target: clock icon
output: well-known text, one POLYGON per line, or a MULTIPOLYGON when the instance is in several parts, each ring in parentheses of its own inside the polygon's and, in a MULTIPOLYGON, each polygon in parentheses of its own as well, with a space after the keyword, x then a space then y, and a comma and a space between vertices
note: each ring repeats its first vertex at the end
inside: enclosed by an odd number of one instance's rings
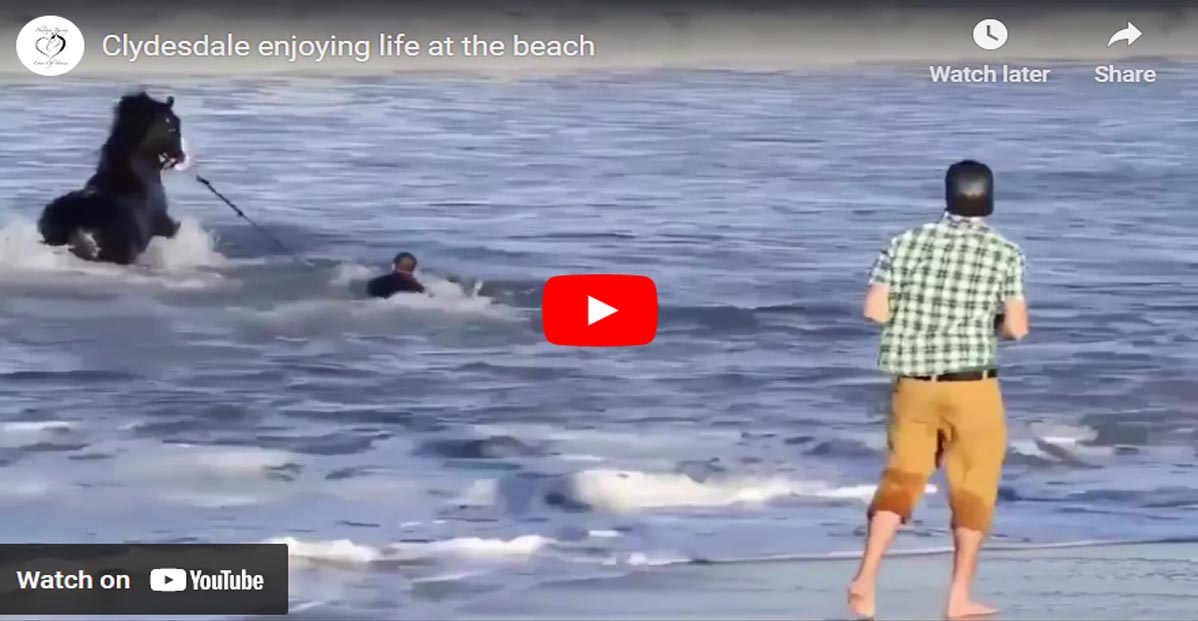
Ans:
POLYGON ((981 48, 985 50, 991 51, 999 49, 1007 42, 1008 36, 1008 30, 1004 23, 996 19, 984 19, 976 24, 973 30, 973 38, 976 44, 981 48))

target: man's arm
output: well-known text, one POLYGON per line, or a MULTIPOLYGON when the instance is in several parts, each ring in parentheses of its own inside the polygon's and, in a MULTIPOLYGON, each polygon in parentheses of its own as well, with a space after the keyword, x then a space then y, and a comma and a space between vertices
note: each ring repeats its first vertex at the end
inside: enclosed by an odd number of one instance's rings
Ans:
POLYGON ((419 293, 425 293, 425 288, 413 275, 405 273, 400 273, 400 278, 403 279, 406 284, 409 291, 419 293))
POLYGON ((1018 341, 1026 337, 1029 332, 1029 323, 1028 308, 1025 295, 1025 260, 1021 252, 1008 274, 1003 291, 1003 310, 1002 335, 1006 338, 1018 341))
POLYGON ((893 269, 893 260, 895 243, 893 242, 879 254, 871 271, 869 286, 866 294, 863 311, 864 316, 871 321, 881 324, 887 324, 891 319, 890 296, 891 287, 895 280, 893 269))
POLYGON ((889 299, 889 285, 875 283, 870 285, 867 291, 864 307, 864 316, 870 320, 883 325, 889 322, 891 314, 889 299))
POLYGON ((1007 300, 1004 305, 1003 336, 1013 340, 1022 340, 1029 332, 1029 323, 1027 306, 1025 298, 1013 298, 1007 300))

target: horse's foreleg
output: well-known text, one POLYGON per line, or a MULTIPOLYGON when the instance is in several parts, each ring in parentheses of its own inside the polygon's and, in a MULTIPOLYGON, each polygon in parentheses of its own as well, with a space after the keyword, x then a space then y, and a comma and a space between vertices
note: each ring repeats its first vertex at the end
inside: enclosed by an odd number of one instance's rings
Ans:
POLYGON ((173 219, 164 211, 156 214, 154 218, 152 235, 167 238, 174 238, 181 226, 179 222, 173 219))
POLYGON ((69 237, 69 242, 70 251, 76 256, 85 260, 92 261, 98 260, 100 253, 100 248, 98 245, 93 232, 80 229, 75 229, 69 237))
POLYGON ((38 229, 43 238, 44 243, 53 246, 60 246, 68 244, 74 227, 68 214, 64 213, 63 199, 60 198, 47 206, 44 210, 38 222, 38 229))

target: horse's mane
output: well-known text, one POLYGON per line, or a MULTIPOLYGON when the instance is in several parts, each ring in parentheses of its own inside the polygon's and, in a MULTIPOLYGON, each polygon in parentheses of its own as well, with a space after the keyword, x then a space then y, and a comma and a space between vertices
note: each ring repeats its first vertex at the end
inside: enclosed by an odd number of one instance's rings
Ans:
POLYGON ((170 110, 173 97, 164 102, 153 99, 144 91, 123 96, 114 107, 114 118, 109 137, 101 149, 102 159, 126 156, 133 150, 145 135, 154 121, 164 113, 170 110))
POLYGON ((108 138, 101 148, 100 159, 96 171, 89 184, 116 190, 137 187, 138 181, 130 166, 131 157, 153 124, 165 113, 172 113, 173 96, 162 102, 153 98, 144 91, 140 91, 122 96, 113 109, 114 117, 108 138))

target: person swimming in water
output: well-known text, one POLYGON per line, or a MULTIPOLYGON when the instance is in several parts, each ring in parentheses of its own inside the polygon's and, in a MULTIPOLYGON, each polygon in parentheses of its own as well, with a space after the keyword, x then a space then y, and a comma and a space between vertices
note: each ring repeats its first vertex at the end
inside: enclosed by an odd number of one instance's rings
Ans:
POLYGON ((394 257, 392 272, 375 278, 369 281, 367 285, 367 292, 371 297, 387 299, 397 293, 423 293, 426 289, 415 277, 413 273, 417 265, 417 258, 409 252, 401 252, 394 257))

